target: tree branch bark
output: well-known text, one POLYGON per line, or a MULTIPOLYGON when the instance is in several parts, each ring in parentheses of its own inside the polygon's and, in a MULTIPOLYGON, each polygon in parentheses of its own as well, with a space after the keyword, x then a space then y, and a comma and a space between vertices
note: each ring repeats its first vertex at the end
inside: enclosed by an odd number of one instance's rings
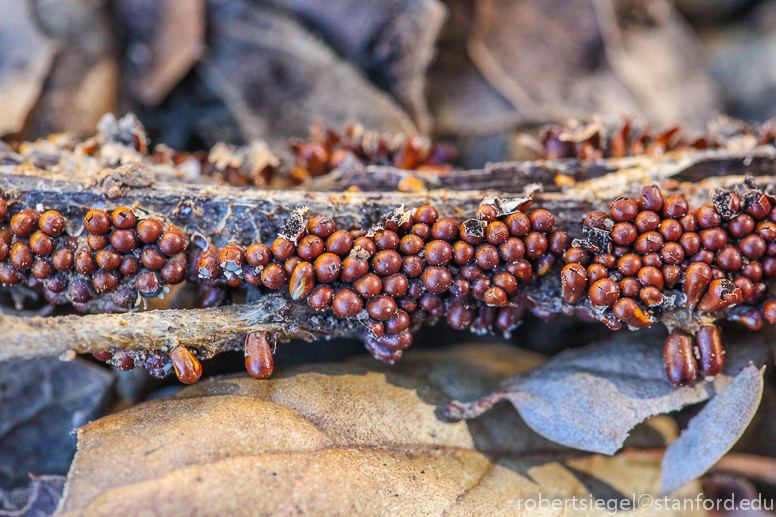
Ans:
POLYGON ((49 317, 19 317, 0 313, 0 326, 3 330, 0 345, 0 360, 27 359, 42 356, 60 355, 71 350, 77 353, 123 350, 156 350, 168 352, 179 345, 199 349, 200 357, 211 357, 218 353, 237 348, 239 339, 249 332, 261 330, 279 334, 280 339, 311 339, 326 336, 356 336, 363 328, 356 322, 342 320, 315 312, 304 303, 294 303, 278 294, 268 294, 256 302, 215 308, 155 310, 123 314, 109 314, 49 317))
MULTIPOLYGON (((447 189, 416 193, 362 191, 337 193, 296 190, 263 190, 239 188, 210 183, 171 182, 169 175, 158 175, 159 180, 146 187, 123 186, 113 198, 101 187, 88 186, 92 179, 25 167, 0 166, 0 190, 22 206, 57 210, 69 219, 71 235, 77 233, 84 215, 91 208, 111 209, 131 205, 177 225, 189 232, 198 232, 217 247, 235 241, 245 244, 272 241, 291 210, 304 204, 310 208, 309 215, 329 215, 344 229, 368 228, 401 204, 411 209, 428 203, 438 209, 441 216, 461 220, 472 217, 484 196, 517 196, 530 181, 538 180, 549 188, 558 172, 582 177, 594 169, 608 172, 603 176, 581 181, 559 192, 536 193, 532 208, 545 208, 555 215, 556 227, 580 238, 583 216, 593 208, 607 208, 610 201, 621 195, 638 195, 644 184, 661 183, 666 193, 686 195, 693 206, 708 203, 710 189, 742 183, 744 174, 755 174, 761 184, 776 185, 776 150, 769 146, 742 153, 723 151, 696 151, 661 157, 639 157, 599 161, 593 165, 570 160, 556 170, 560 162, 499 164, 482 171, 460 171, 436 178, 447 189), (530 171, 542 170, 545 178, 530 171)), ((129 350, 152 349, 167 351, 180 344, 199 349, 204 358, 235 347, 237 338, 255 329, 279 333, 281 338, 299 337, 358 336, 364 331, 359 322, 339 320, 316 313, 303 303, 294 303, 278 294, 269 294, 254 303, 209 309, 151 311, 117 315, 68 316, 51 318, 0 316, 0 360, 60 354, 72 349, 79 353, 120 349, 129 350)), ((524 294, 541 313, 550 315, 559 313, 580 314, 581 307, 566 305, 561 296, 559 275, 552 273, 525 287, 524 294)), ((363 175, 363 188, 381 188, 381 173, 363 175)), ((384 167, 384 173, 396 176, 407 172, 384 167)))
POLYGON ((399 170, 392 167, 369 166, 362 169, 335 171, 315 179, 303 187, 315 191, 343 191, 354 186, 371 191, 395 192, 401 180, 409 176, 419 178, 429 190, 441 189, 452 190, 493 190, 503 192, 519 192, 532 183, 541 184, 545 192, 560 192, 564 190, 561 185, 567 184, 570 180, 578 184, 617 173, 625 174, 632 172, 660 181, 671 178, 681 181, 692 182, 718 176, 772 175, 776 167, 776 150, 771 146, 764 146, 744 151, 732 151, 724 149, 668 153, 662 156, 638 156, 590 161, 570 160, 554 161, 510 162, 489 164, 482 169, 458 171, 447 174, 437 174, 420 171, 399 170), (557 181, 560 176, 564 181, 557 181))

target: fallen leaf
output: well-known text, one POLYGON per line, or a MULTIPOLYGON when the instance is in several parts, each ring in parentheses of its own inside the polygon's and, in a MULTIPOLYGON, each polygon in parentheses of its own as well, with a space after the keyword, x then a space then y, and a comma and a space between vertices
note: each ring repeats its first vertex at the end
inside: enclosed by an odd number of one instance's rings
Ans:
POLYGON ((0 0, 0 11, 3 15, 0 19, 0 81, 0 136, 20 131, 29 113, 41 92, 45 78, 49 71, 55 51, 54 45, 45 37, 35 25, 32 16, 32 3, 15 0, 0 0))
POLYGON ((724 390, 750 361, 760 365, 769 352, 766 336, 748 338, 748 344, 727 347, 725 371, 710 381, 702 380, 684 388, 674 388, 665 379, 662 352, 662 334, 648 331, 634 334, 621 332, 604 342, 564 352, 554 357, 535 370, 509 379, 496 391, 472 403, 453 402, 446 409, 447 415, 454 418, 475 418, 502 399, 510 400, 527 424, 539 434, 554 442, 578 449, 611 455, 621 448, 631 429, 650 416, 667 413, 705 400, 724 390))
POLYGON ((324 3, 314 0, 271 0, 273 4, 291 11, 298 16, 321 37, 338 54, 359 67, 374 84, 393 95, 402 106, 411 114, 421 132, 426 133, 430 130, 431 122, 425 101, 426 71, 435 53, 434 45, 447 13, 445 6, 437 0, 375 0, 356 2, 348 0, 328 1, 324 3))
POLYGON ((101 7, 82 0, 64 1, 43 1, 35 3, 35 15, 41 30, 55 42, 59 50, 53 62, 43 90, 25 125, 25 137, 29 139, 45 137, 53 133, 68 132, 78 137, 90 137, 103 114, 116 110, 119 93, 119 67, 115 55, 113 35, 108 17, 101 7))
MULTIPOLYGON (((481 394, 493 389, 505 377, 538 365, 541 357, 510 347, 485 345, 449 348, 444 351, 408 354, 398 367, 388 367, 362 357, 345 363, 295 367, 264 381, 231 377, 197 383, 168 398, 152 400, 91 423, 79 430, 79 450, 68 477, 62 515, 190 515, 195 507, 198 515, 462 515, 535 515, 524 506, 529 500, 583 498, 620 500, 633 494, 658 493, 658 458, 645 459, 626 454, 610 457, 587 454, 557 446, 530 431, 508 407, 502 406, 474 423, 441 420, 440 407, 452 396, 481 394)), ((663 447, 672 438, 650 428, 650 447, 663 447)), ((681 497, 694 497, 698 487, 686 487, 681 497)), ((584 515, 606 515, 605 511, 584 515)))
POLYGON ((288 138, 305 136, 314 120, 320 119, 324 127, 344 128, 347 123, 358 122, 367 127, 386 131, 415 133, 416 129, 410 119, 387 94, 377 89, 351 65, 340 58, 288 15, 269 7, 249 4, 243 0, 208 2, 208 12, 211 29, 209 58, 199 70, 207 85, 222 98, 237 122, 246 141, 264 139, 274 149, 285 149, 288 138))
POLYGON ((507 155, 509 134, 514 126, 520 123, 521 118, 509 101, 491 85, 487 81, 477 69, 467 54, 466 45, 472 26, 474 3, 461 0, 446 0, 449 15, 437 44, 437 56, 428 71, 427 98, 434 122, 434 131, 437 136, 453 142, 460 153, 460 164, 466 168, 482 168, 488 162, 504 159, 507 155))
MULTIPOLYGON (((707 63, 697 36, 688 26, 671 2, 663 0, 644 3, 634 1, 626 2, 594 0, 597 20, 604 43, 606 57, 615 75, 627 88, 650 120, 664 127, 680 124, 687 128, 704 129, 709 119, 719 111, 721 103, 714 84, 706 67, 707 63)), ((615 117, 625 112, 620 109, 619 113, 609 112, 615 117)), ((606 91, 599 93, 602 99, 606 91)))
POLYGON ((607 119, 620 117, 624 113, 647 119, 661 127, 678 123, 690 129, 700 129, 718 109, 719 103, 713 84, 706 71, 697 39, 668 1, 638 2, 606 0, 576 0, 568 2, 548 2, 540 0, 486 0, 474 2, 447 0, 450 17, 440 37, 438 57, 429 72, 428 98, 437 133, 454 141, 461 152, 461 161, 469 167, 482 167, 486 163, 510 158, 511 137, 516 129, 528 129, 552 122, 565 122, 570 118, 588 119, 595 114, 607 119))
POLYGON ((126 62, 127 82, 132 95, 144 104, 153 105, 159 104, 199 60, 205 48, 205 9, 204 0, 168 0, 158 1, 138 0, 121 0, 116 3, 115 8, 119 14, 118 18, 123 25, 126 32, 127 57, 126 62))
POLYGON ((55 358, 40 358, 38 359, 0 362, 0 479, 0 487, 10 487, 28 481, 28 473, 43 474, 63 474, 67 472, 75 452, 76 440, 71 431, 97 416, 112 383, 113 375, 106 370, 79 359, 65 363, 55 358))
POLYGON ((759 405, 763 391, 763 377, 764 367, 759 370, 750 364, 740 372, 733 383, 712 399, 690 422, 687 428, 672 445, 668 447, 662 461, 662 489, 664 493, 672 492, 688 482, 701 476, 725 454, 738 440, 752 419, 759 405))
POLYGON ((598 113, 604 116, 618 116, 624 113, 637 113, 663 125, 678 123, 701 127, 715 110, 716 102, 711 81, 705 73, 698 43, 668 2, 615 2, 611 0, 578 0, 564 3, 562 8, 542 1, 487 0, 477 3, 474 25, 467 48, 479 71, 522 113, 535 120, 558 120, 598 113))
MULTIPOLYGON (((771 93, 774 88, 774 78, 760 71, 772 69, 775 63, 776 47, 776 39, 774 35, 774 16, 776 9, 772 4, 764 3, 758 5, 739 21, 699 33, 706 53, 709 71, 717 84, 724 101, 726 114, 746 120, 758 120, 765 121, 776 116, 776 111, 771 100, 771 93), (740 77, 747 77, 744 82, 740 77)), ((705 7, 715 5, 708 10, 708 14, 718 15, 724 11, 719 4, 725 2, 697 2, 705 7)))
POLYGON ((48 517, 54 514, 62 497, 66 476, 32 476, 30 483, 26 486, 5 491, 0 488, 0 517, 48 517))

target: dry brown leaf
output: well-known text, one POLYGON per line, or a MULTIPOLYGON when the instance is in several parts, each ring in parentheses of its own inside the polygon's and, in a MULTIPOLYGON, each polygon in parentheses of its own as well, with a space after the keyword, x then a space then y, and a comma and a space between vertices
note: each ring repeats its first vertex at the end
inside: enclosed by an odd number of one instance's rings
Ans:
POLYGON ((237 123, 245 141, 264 139, 274 150, 286 149, 288 138, 306 136, 313 121, 319 119, 326 126, 343 129, 348 122, 360 122, 366 127, 387 131, 415 133, 416 129, 410 118, 389 95, 373 86, 353 65, 341 59, 309 32, 294 18, 272 7, 252 4, 244 0, 208 1, 208 20, 211 27, 208 42, 210 49, 209 57, 198 71, 205 82, 226 104, 237 123))
POLYGON ((333 50, 363 70, 373 83, 392 94, 412 116, 421 132, 428 133, 431 122, 425 101, 426 71, 434 55, 434 46, 446 15, 446 9, 439 0, 373 0, 354 2, 347 0, 321 2, 317 0, 270 0, 273 4, 290 10, 316 31, 333 50))
POLYGON ((52 133, 68 132, 79 137, 90 136, 103 114, 116 110, 119 93, 119 66, 115 54, 113 36, 108 18, 103 9, 84 0, 71 0, 65 1, 45 0, 36 2, 35 15, 39 26, 56 43, 60 50, 53 62, 44 90, 25 124, 25 137, 30 138, 44 137, 52 133))
POLYGON ((759 406, 763 391, 763 374, 765 367, 758 370, 752 364, 741 371, 732 384, 711 400, 690 422, 688 427, 676 441, 667 450, 662 461, 662 488, 664 493, 670 493, 689 481, 701 476, 725 454, 737 441, 749 424, 759 406))
POLYGON ((487 81, 477 69, 467 55, 466 46, 474 15, 474 3, 463 0, 445 0, 449 14, 437 44, 438 55, 428 70, 427 98, 434 122, 434 130, 438 137, 453 140, 460 153, 461 166, 468 168, 482 167, 487 163, 505 157, 507 152, 508 132, 523 119, 508 100, 491 85, 487 81))
POLYGON ((716 107, 710 79, 705 74, 698 44, 667 1, 648 2, 600 0, 578 0, 564 3, 562 7, 540 1, 487 0, 477 3, 474 26, 467 48, 475 64, 492 85, 510 100, 515 108, 533 120, 559 120, 571 116, 588 116, 592 113, 617 116, 624 112, 642 114, 663 125, 675 123, 701 126, 716 107))
POLYGON ((0 131, 0 136, 21 131, 30 110, 34 105, 41 91, 44 80, 49 71, 56 47, 38 30, 33 21, 31 3, 14 0, 0 0, 0 56, 0 131))
POLYGON ((205 48, 205 0, 168 0, 148 2, 147 0, 119 0, 115 7, 127 33, 127 78, 131 92, 140 102, 150 105, 155 105, 161 102, 200 58, 205 48))
POLYGON ((444 411, 452 418, 476 418, 501 400, 508 399, 532 429, 554 442, 579 449, 611 455, 622 447, 631 429, 648 417, 677 410, 687 405, 699 403, 723 391, 749 363, 762 364, 770 354, 769 337, 763 334, 731 336, 726 354, 726 366, 722 373, 709 380, 701 380, 690 386, 675 388, 666 381, 663 363, 662 344, 664 337, 656 328, 635 333, 621 332, 604 341, 558 354, 536 370, 510 378, 492 393, 472 402, 453 402, 444 411))
MULTIPOLYGON (((394 369, 363 359, 337 364, 296 367, 265 382, 244 378, 225 378, 196 384, 167 399, 152 400, 85 426, 79 432, 79 451, 69 474, 63 506, 64 515, 192 515, 248 515, 534 515, 523 506, 527 498, 589 498, 612 501, 659 491, 659 464, 654 455, 622 454, 611 458, 581 453, 555 445, 530 431, 505 404, 475 422, 449 422, 441 418, 440 407, 452 397, 488 393, 504 378, 540 364, 541 357, 504 346, 468 346, 437 352, 411 354, 394 369)), ((653 437, 643 445, 661 447, 673 438, 658 426, 649 429, 653 437)), ((694 497, 699 487, 689 485, 678 497, 694 497)), ((605 511, 584 515, 606 515, 605 511)))
POLYGON ((704 67, 698 42, 671 4, 662 0, 650 2, 603 0, 576 0, 565 2, 548 2, 541 0, 445 0, 451 15, 439 41, 439 56, 429 71, 428 98, 437 133, 454 141, 461 151, 462 161, 469 167, 483 167, 486 162, 507 158, 511 133, 516 128, 527 129, 553 121, 564 122, 570 117, 586 119, 596 114, 610 120, 626 114, 646 118, 661 127, 677 123, 689 128, 700 129, 718 108, 718 99, 704 67))

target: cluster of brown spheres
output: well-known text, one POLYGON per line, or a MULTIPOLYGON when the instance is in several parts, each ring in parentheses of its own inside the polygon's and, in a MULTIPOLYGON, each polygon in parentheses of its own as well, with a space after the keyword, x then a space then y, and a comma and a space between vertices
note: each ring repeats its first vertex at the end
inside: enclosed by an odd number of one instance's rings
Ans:
MULTIPOLYGON (((290 297, 339 318, 351 319, 363 325, 366 346, 376 358, 392 364, 412 342, 412 328, 445 318, 452 328, 483 333, 495 328, 508 332, 517 325, 529 303, 521 287, 550 272, 563 256, 565 264, 560 273, 563 299, 569 304, 583 305, 612 329, 648 327, 677 310, 690 311, 698 323, 689 331, 675 329, 667 339, 664 356, 668 378, 675 385, 691 384, 699 375, 710 376, 720 372, 725 361, 718 328, 702 315, 718 313, 756 330, 766 321, 776 324, 776 300, 767 300, 767 279, 776 276, 776 210, 770 197, 751 185, 744 194, 721 190, 714 194, 712 204, 692 210, 684 196, 664 197, 658 186, 645 187, 638 199, 617 198, 607 212, 595 210, 586 215, 582 237, 574 241, 565 232, 556 230, 554 216, 546 210, 503 212, 499 204, 481 204, 474 217, 461 223, 441 217, 432 206, 424 206, 367 230, 342 230, 328 216, 298 217, 294 232, 283 231, 271 244, 190 246, 186 233, 153 217, 140 217, 130 207, 89 211, 83 221, 84 232, 78 237, 67 234, 67 220, 56 211, 38 212, 28 208, 16 212, 6 226, 0 226, 0 282, 5 285, 24 285, 41 289, 47 301, 57 304, 70 302, 80 310, 89 310, 89 302, 109 296, 114 310, 131 310, 142 296, 158 296, 166 285, 188 281, 215 288, 253 286, 272 290, 287 289, 290 297)), ((182 382, 195 382, 202 372, 194 352, 180 346, 169 352, 96 352, 95 356, 124 370, 141 363, 154 375, 162 377, 174 369, 182 382)), ((272 371, 273 337, 259 331, 246 337, 246 367, 252 376, 265 379, 272 371)), ((0 199, 0 222, 7 218, 8 204, 0 199)))
POLYGON ((294 237, 280 236, 271 245, 253 244, 246 248, 234 243, 220 248, 211 246, 201 252, 197 260, 199 279, 207 281, 224 281, 233 287, 246 284, 274 289, 287 288, 292 299, 305 300, 316 311, 330 311, 339 318, 353 318, 363 324, 367 346, 376 358, 393 363, 412 342, 410 327, 445 317, 452 327, 484 332, 495 326, 503 330, 515 328, 523 310, 519 298, 519 286, 547 273, 569 246, 570 240, 565 232, 554 231, 554 217, 545 210, 537 210, 529 215, 519 212, 503 214, 493 206, 483 205, 477 211, 476 218, 459 223, 452 219, 439 218, 437 210, 429 206, 420 207, 403 222, 389 221, 372 230, 340 231, 330 217, 318 216, 308 220, 294 237))
POLYGON ((575 159, 588 160, 644 155, 662 155, 667 153, 691 150, 714 149, 725 147, 728 141, 735 141, 745 137, 762 145, 773 144, 776 139, 776 118, 758 126, 749 125, 740 121, 726 120, 718 120, 711 132, 698 136, 690 136, 678 126, 669 127, 660 131, 654 131, 649 123, 624 117, 617 125, 607 127, 599 123, 582 124, 575 122, 565 126, 547 126, 542 129, 540 139, 542 146, 542 158, 553 160, 575 159))
MULTIPOLYGON (((79 310, 88 311, 90 301, 98 297, 110 297, 111 304, 105 306, 117 310, 129 310, 137 303, 138 295, 157 296, 166 284, 178 284, 186 279, 188 238, 181 230, 151 217, 140 219, 130 207, 120 207, 110 213, 97 209, 89 211, 83 221, 85 233, 78 237, 67 234, 67 219, 56 211, 39 212, 28 208, 20 210, 11 217, 8 226, 0 226, 0 283, 9 286, 24 284, 29 287, 38 288, 49 303, 60 305, 69 302, 79 310)), ((94 355, 121 370, 130 370, 141 360, 153 375, 163 377, 173 368, 183 382, 192 382, 202 374, 198 361, 186 347, 177 347, 170 355, 160 352, 99 352, 94 355)), ((0 198, 0 221, 4 220, 8 210, 8 203, 0 198)))
MULTIPOLYGON (((503 214, 494 206, 482 205, 475 217, 461 224, 451 219, 440 219, 437 211, 429 205, 418 209, 402 223, 389 220, 378 229, 343 231, 327 216, 312 217, 295 238, 278 237, 270 246, 257 243, 244 248, 235 242, 221 248, 190 246, 186 233, 153 217, 139 217, 131 207, 89 211, 83 221, 84 232, 78 237, 67 234, 67 221, 59 212, 24 209, 12 216, 9 227, 0 229, 0 282, 6 285, 24 285, 40 288, 47 301, 57 304, 70 302, 80 311, 90 310, 89 303, 110 297, 109 310, 130 310, 139 300, 138 296, 158 296, 166 285, 190 280, 209 286, 261 286, 268 289, 287 288, 292 299, 305 301, 317 311, 327 311, 339 318, 352 318, 364 325, 366 345, 376 358, 393 363, 413 341, 409 328, 445 317, 453 328, 485 332, 494 327, 507 331, 516 326, 524 309, 518 287, 546 274, 569 247, 570 239, 564 232, 554 231, 554 216, 542 209, 528 215, 518 212, 503 214)), ((163 377, 174 368, 182 382, 194 382, 202 372, 194 353, 180 346, 171 352, 104 351, 94 355, 125 371, 141 363, 155 376, 163 377)), ((272 369, 269 337, 248 336, 246 343, 246 366, 253 376, 264 379, 272 369)), ((2 200, 0 220, 6 215, 8 205, 2 200)))
MULTIPOLYGON (((755 329, 761 328, 764 317, 776 321, 776 303, 763 303, 767 294, 766 279, 776 276, 776 214, 769 197, 754 187, 742 195, 727 191, 716 192, 713 204, 691 210, 684 196, 672 196, 664 199, 659 187, 644 187, 639 199, 619 198, 611 204, 609 212, 591 211, 584 221, 584 238, 567 251, 561 277, 564 300, 570 303, 585 301, 594 307, 601 320, 611 328, 618 329, 625 325, 637 328, 652 326, 663 312, 682 307, 699 314, 726 311, 729 318, 755 329), (772 317, 765 308, 773 306, 772 317)), ((711 376, 722 370, 724 356, 717 327, 703 326, 694 338, 698 355, 693 355, 693 336, 678 330, 672 333, 667 342, 664 356, 669 379, 675 384, 684 385, 694 381, 698 375, 711 376)))
MULTIPOLYGON (((161 293, 165 284, 178 284, 186 279, 186 256, 184 252, 189 240, 182 231, 172 226, 163 224, 156 218, 139 219, 130 207, 120 207, 110 214, 101 210, 91 210, 83 220, 85 231, 79 238, 66 233, 67 220, 57 211, 40 212, 27 208, 20 211, 11 217, 9 226, 0 228, 0 281, 5 285, 25 284, 34 287, 41 286, 44 297, 52 304, 72 303, 78 310, 88 311, 87 303, 98 295, 109 295, 117 310, 130 310, 138 300, 138 293, 147 296, 155 296, 161 293)), ((0 215, 5 215, 7 203, 3 200, 0 204, 0 215)))
POLYGON ((457 150, 451 144, 433 143, 424 137, 403 134, 389 135, 367 130, 360 126, 351 124, 347 126, 343 134, 331 129, 324 130, 319 126, 313 126, 309 140, 302 142, 292 142, 291 149, 295 155, 295 163, 291 170, 291 177, 299 182, 325 174, 351 161, 357 162, 363 165, 378 165, 391 166, 405 170, 418 170, 428 172, 448 172, 453 169, 450 164, 457 158, 457 150))

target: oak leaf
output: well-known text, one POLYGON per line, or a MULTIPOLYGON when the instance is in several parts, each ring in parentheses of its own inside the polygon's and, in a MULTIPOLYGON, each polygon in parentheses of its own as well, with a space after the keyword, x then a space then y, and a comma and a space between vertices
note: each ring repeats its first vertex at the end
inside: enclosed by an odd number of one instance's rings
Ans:
MULTIPOLYGON (((666 381, 663 363, 662 345, 663 335, 652 330, 635 333, 618 333, 608 340, 560 353, 536 369, 510 378, 491 394, 469 403, 453 402, 445 410, 450 418, 475 418, 501 400, 509 399, 531 429, 552 441, 574 448, 611 455, 621 448, 632 428, 649 417, 674 411, 688 405, 700 403, 723 391, 749 363, 762 364, 771 352, 767 335, 741 336, 727 347, 726 366, 723 373, 711 379, 702 379, 690 386, 675 388, 666 381)), ((731 420, 738 416, 730 413, 731 420)))
POLYGON ((0 20, 0 33, 4 36, 0 40, 0 55, 4 56, 0 62, 0 136, 20 131, 23 127, 26 119, 41 92, 55 53, 55 48, 52 42, 43 35, 33 22, 32 3, 13 0, 1 0, 0 11, 4 14, 0 20))
POLYGON ((100 414, 115 379, 112 373, 81 359, 65 362, 53 357, 28 360, 0 361, 0 488, 14 488, 29 481, 28 473, 41 474, 65 474, 71 463, 76 447, 76 439, 71 432, 100 414))
MULTIPOLYGON (((291 368, 264 382, 235 376, 195 384, 168 398, 150 400, 121 413, 108 416, 79 429, 79 450, 68 477, 62 512, 69 517, 84 515, 192 515, 271 515, 535 515, 526 508, 528 500, 577 498, 624 503, 634 494, 659 493, 659 463, 654 454, 643 458, 628 453, 611 457, 582 453, 556 445, 529 430, 513 410, 503 404, 474 422, 445 421, 439 409, 452 397, 475 397, 493 390, 502 379, 538 365, 542 359, 534 354, 502 346, 465 346, 438 352, 410 353, 401 364, 390 368, 367 359, 291 368)), ((650 428, 643 445, 660 448, 674 437, 657 426, 650 428)), ((679 491, 680 496, 695 497, 698 487, 692 484, 679 491)), ((605 510, 584 515, 606 515, 605 510)))
POLYGON ((738 440, 753 418, 761 400, 764 386, 763 379, 764 367, 760 370, 750 365, 741 371, 732 384, 709 402, 690 422, 688 427, 675 442, 668 447, 662 461, 662 488, 664 493, 669 493, 686 483, 702 475, 727 452, 738 440))

